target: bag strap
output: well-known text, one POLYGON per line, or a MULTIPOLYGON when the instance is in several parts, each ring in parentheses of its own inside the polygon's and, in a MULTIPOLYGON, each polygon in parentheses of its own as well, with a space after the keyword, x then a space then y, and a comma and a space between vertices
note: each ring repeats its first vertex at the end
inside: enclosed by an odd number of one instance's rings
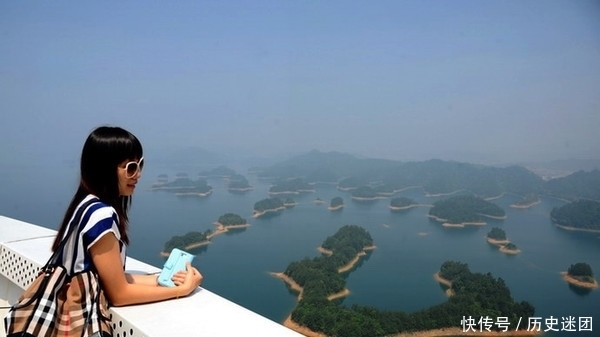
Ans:
POLYGON ((87 201, 79 207, 78 207, 74 217, 70 222, 68 226, 65 234, 56 250, 55 250, 46 264, 42 269, 45 269, 50 266, 56 263, 66 244, 71 235, 72 235, 79 226, 80 221, 84 211, 92 204, 99 201, 99 199, 95 197, 87 201))

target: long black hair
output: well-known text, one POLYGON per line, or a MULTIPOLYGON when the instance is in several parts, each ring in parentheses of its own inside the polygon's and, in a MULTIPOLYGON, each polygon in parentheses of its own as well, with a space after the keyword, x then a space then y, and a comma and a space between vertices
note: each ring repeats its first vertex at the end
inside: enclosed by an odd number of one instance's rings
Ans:
POLYGON ((130 242, 127 232, 128 222, 127 212, 131 204, 131 196, 121 196, 119 192, 117 167, 122 161, 140 159, 143 155, 143 150, 140 141, 131 133, 119 127, 101 126, 92 131, 85 142, 82 151, 80 165, 80 180, 78 188, 66 211, 52 248, 53 250, 57 248, 66 230, 69 221, 80 202, 89 194, 95 195, 103 202, 113 207, 119 216, 119 228, 121 239, 126 245, 130 242))

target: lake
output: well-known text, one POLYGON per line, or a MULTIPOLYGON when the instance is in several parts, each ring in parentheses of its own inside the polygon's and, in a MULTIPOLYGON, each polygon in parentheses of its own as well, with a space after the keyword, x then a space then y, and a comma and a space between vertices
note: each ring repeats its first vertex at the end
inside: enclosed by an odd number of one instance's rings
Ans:
MULTIPOLYGON (((160 254, 165 242, 175 235, 182 235, 190 231, 203 231, 214 228, 214 223, 222 213, 235 213, 247 219, 251 226, 245 229, 216 236, 210 245, 199 251, 194 264, 205 276, 203 287, 280 323, 294 307, 297 296, 281 281, 268 273, 283 271, 290 262, 319 255, 316 248, 343 225, 353 224, 362 226, 370 233, 377 247, 347 277, 347 286, 351 292, 344 300, 343 305, 368 305, 383 309, 410 312, 443 302, 447 297, 432 276, 446 259, 467 263, 473 272, 490 273, 505 280, 516 301, 526 300, 535 306, 537 316, 543 320, 557 318, 560 326, 563 317, 592 317, 600 325, 600 289, 587 292, 568 286, 559 273, 578 261, 590 264, 598 280, 600 273, 600 234, 565 231, 554 226, 549 219, 551 209, 564 203, 558 200, 542 197, 542 202, 528 209, 516 209, 508 206, 519 198, 510 194, 491 201, 504 209, 507 215, 506 220, 488 220, 487 226, 473 226, 462 229, 445 227, 426 217, 429 207, 418 207, 402 212, 390 212, 389 198, 366 203, 351 200, 350 195, 330 185, 316 185, 317 192, 291 196, 299 204, 273 216, 255 219, 251 217, 254 203, 268 197, 269 184, 243 172, 255 189, 245 194, 234 194, 226 191, 226 182, 221 179, 207 180, 214 190, 208 198, 178 197, 164 191, 151 191, 150 187, 160 173, 168 173, 172 180, 175 172, 146 170, 136 190, 130 216, 130 245, 127 255, 160 267, 164 261, 160 254), (517 255, 505 255, 486 242, 485 235, 494 226, 504 229, 509 240, 523 251, 517 255), (345 206, 340 212, 326 210, 330 200, 337 196, 343 197, 345 206), (313 202, 317 197, 327 202, 319 205, 313 202)), ((52 228, 59 222, 76 185, 75 168, 62 165, 49 168, 41 164, 28 167, 2 166, 1 171, 0 214, 52 228)), ((431 204, 442 197, 426 197, 421 189, 410 189, 395 195, 408 197, 424 204, 431 204)), ((594 333, 560 332, 546 334, 551 336, 594 335, 594 333)))

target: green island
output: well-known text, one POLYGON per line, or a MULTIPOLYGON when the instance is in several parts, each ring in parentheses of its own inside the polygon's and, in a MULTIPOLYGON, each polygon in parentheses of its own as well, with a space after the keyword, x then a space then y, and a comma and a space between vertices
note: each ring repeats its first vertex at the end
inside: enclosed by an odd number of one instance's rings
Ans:
POLYGON ((497 227, 493 227, 488 233, 486 237, 487 237, 487 242, 488 242, 494 245, 501 246, 509 243, 510 241, 507 239, 505 231, 502 229, 497 227))
MULTIPOLYGON (((572 203, 552 210, 552 219, 559 227, 598 233, 600 229, 600 217, 595 204, 579 204, 591 200, 600 200, 600 171, 578 172, 559 178, 544 179, 521 166, 498 167, 438 160, 430 160, 422 162, 405 162, 360 158, 338 153, 322 153, 314 151, 305 155, 296 157, 268 168, 258 168, 247 171, 258 174, 258 179, 268 178, 273 181, 300 179, 311 186, 317 183, 335 184, 339 191, 357 192, 358 198, 365 197, 370 200, 379 199, 409 188, 420 188, 426 196, 449 196, 457 194, 470 194, 486 201, 505 195, 518 195, 523 199, 514 203, 510 207, 523 208, 539 201, 541 197, 551 197, 572 203)), ((368 250, 359 251, 349 263, 331 268, 325 261, 336 258, 336 253, 344 249, 337 248, 330 250, 320 247, 321 256, 312 260, 307 258, 306 268, 295 276, 300 280, 304 277, 309 278, 331 277, 331 283, 327 283, 327 295, 313 297, 309 280, 302 287, 285 273, 278 273, 279 277, 287 279, 286 283, 300 293, 297 306, 289 317, 289 324, 295 324, 299 328, 310 328, 330 335, 349 336, 397 335, 398 331, 429 331, 441 326, 445 333, 458 325, 463 315, 490 316, 489 311, 498 316, 521 317, 527 321, 527 315, 534 314, 534 308, 525 302, 514 303, 502 279, 495 279, 489 274, 476 276, 457 262, 459 273, 454 273, 444 263, 436 275, 439 282, 447 287, 448 293, 452 294, 445 303, 413 313, 391 312, 360 306, 344 307, 340 297, 347 293, 344 277, 357 267, 352 262, 366 263, 366 259, 361 260, 360 254, 368 254, 368 250), (513 306, 519 310, 508 309, 509 315, 502 314, 501 310, 493 309, 495 305, 504 308, 513 306), (336 281, 336 276, 342 276, 342 281, 336 281)), ((483 212, 476 207, 455 210, 473 217, 472 221, 483 222, 481 216, 504 218, 504 213, 483 212)), ((207 242, 213 231, 202 233, 194 233, 178 241, 193 244, 207 242)), ((585 283, 584 287, 589 287, 593 278, 593 273, 580 275, 572 269, 573 276, 566 270, 562 276, 585 283)), ((177 184, 169 183, 167 175, 160 175, 153 189, 177 190, 177 184)), ((451 211, 447 218, 430 214, 440 220, 450 220, 451 211)), ((177 174, 176 179, 188 179, 187 175, 177 174)), ((327 203, 317 197, 315 203, 327 203)), ((456 224, 464 226, 459 216, 456 224)), ((274 209, 265 208, 261 211, 270 212, 274 209)))
POLYGON ((550 215, 552 220, 558 227, 569 230, 573 230, 600 233, 600 202, 597 201, 581 199, 562 206, 553 208, 550 215))
POLYGON ((254 219, 264 215, 268 213, 278 213, 286 208, 283 201, 280 198, 275 197, 263 199, 259 201, 254 204, 253 215, 254 219))
POLYGON ((397 197, 392 199, 391 199, 389 208, 393 211, 400 211, 409 209, 420 205, 417 202, 412 199, 405 197, 397 197))
POLYGON ((166 242, 161 253, 162 256, 168 256, 170 252, 173 248, 176 248, 187 251, 209 244, 211 239, 217 235, 225 233, 234 230, 242 230, 250 226, 247 221, 247 220, 236 214, 232 213, 227 213, 220 216, 214 224, 216 225, 216 229, 212 231, 208 230, 202 233, 194 231, 189 232, 182 236, 175 236, 166 242))
POLYGON ((338 189, 344 191, 351 191, 356 189, 362 186, 366 185, 367 181, 366 179, 357 177, 358 176, 353 176, 342 179, 338 184, 338 189))
POLYGON ((327 203, 319 197, 317 197, 313 202, 313 203, 318 204, 322 204, 327 203))
POLYGON ((598 283, 595 279, 590 265, 582 262, 578 262, 570 266, 567 271, 562 273, 564 280, 573 285, 578 287, 592 289, 598 287, 598 283))
POLYGON ((168 257, 173 248, 177 248, 186 251, 192 250, 194 249, 210 243, 210 239, 212 231, 208 230, 202 233, 194 231, 185 234, 181 236, 174 236, 166 242, 160 256, 168 257))
POLYGON ((338 196, 333 198, 332 199, 328 208, 331 211, 336 211, 341 210, 344 206, 343 198, 338 196))
POLYGON ((522 251, 513 243, 510 242, 506 244, 501 246, 500 245, 499 251, 506 254, 515 255, 520 253, 522 251))
POLYGON ((499 251, 506 254, 513 255, 519 254, 521 252, 519 248, 513 243, 512 243, 507 239, 505 231, 497 227, 494 227, 488 232, 487 237, 487 242, 491 244, 499 247, 499 251))
POLYGON ((287 197, 283 203, 283 204, 286 208, 290 208, 296 206, 298 204, 293 198, 289 197, 288 198, 287 197))
POLYGON ((361 186, 352 190, 351 191, 351 196, 353 200, 360 201, 373 201, 379 199, 385 198, 377 193, 377 192, 373 187, 367 186, 361 186))
POLYGON ((354 305, 350 308, 343 306, 338 298, 346 295, 350 292, 345 288, 345 280, 340 273, 351 272, 354 265, 347 270, 348 265, 367 252, 366 248, 372 248, 373 242, 369 234, 361 226, 349 225, 341 228, 334 235, 327 238, 320 249, 323 254, 318 257, 290 263, 284 273, 273 273, 273 275, 283 279, 289 287, 299 293, 298 302, 289 317, 285 320, 284 325, 308 336, 350 336, 355 337, 390 336, 402 333, 443 329, 460 333, 460 322, 464 316, 488 316, 493 319, 506 316, 513 327, 521 318, 526 320, 534 315, 535 309, 529 302, 515 302, 511 296, 510 291, 501 278, 496 279, 491 274, 472 273, 466 264, 447 260, 435 275, 436 279, 450 289, 450 296, 446 302, 413 313, 395 312, 367 306, 354 305))
POLYGON ((226 178, 231 177, 237 174, 234 170, 223 165, 222 165, 213 169, 200 172, 199 177, 207 178, 210 177, 215 177, 226 178))
POLYGON ((472 195, 459 195, 435 202, 429 212, 429 216, 439 222, 442 222, 444 227, 463 227, 467 225, 485 225, 486 223, 481 217, 487 217, 495 219, 505 219, 506 215, 503 209, 496 205, 479 197, 472 195))
POLYGON ((228 182, 227 187, 228 191, 236 193, 243 193, 252 190, 253 188, 249 183, 246 177, 240 174, 233 174, 227 178, 228 182))
POLYGON ((228 213, 221 215, 215 223, 216 225, 221 226, 225 228, 233 228, 241 226, 249 226, 249 225, 246 219, 234 213, 228 213))
POLYGON ((523 196, 521 200, 510 205, 510 207, 524 209, 529 208, 541 202, 538 195, 535 193, 528 193, 527 195, 523 196))
POLYGON ((282 180, 276 183, 269 188, 269 194, 298 194, 303 193, 316 192, 313 186, 305 182, 300 178, 294 178, 292 179, 282 180))
POLYGON ((205 179, 199 178, 195 180, 190 179, 185 173, 179 173, 173 181, 165 181, 166 175, 159 176, 158 182, 152 185, 151 190, 163 190, 171 192, 178 196, 197 196, 204 197, 210 195, 212 192, 212 187, 208 185, 207 181, 205 179))
POLYGON ((582 171, 575 172, 567 176, 550 180, 546 182, 543 191, 547 194, 560 199, 565 199, 570 201, 574 201, 582 199, 593 200, 600 200, 600 190, 598 186, 600 183, 600 170, 596 169, 588 172, 582 171))

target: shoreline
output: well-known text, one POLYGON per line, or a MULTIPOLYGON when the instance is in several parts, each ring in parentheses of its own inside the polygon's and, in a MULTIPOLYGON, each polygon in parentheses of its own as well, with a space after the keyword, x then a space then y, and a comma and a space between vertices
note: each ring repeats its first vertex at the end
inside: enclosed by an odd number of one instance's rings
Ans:
MULTIPOLYGON (((186 251, 196 248, 206 245, 207 245, 211 243, 207 238, 207 240, 200 242, 195 243, 185 246, 183 250, 186 251)), ((169 257, 170 253, 170 252, 161 251, 160 254, 163 257, 169 257)))
POLYGON ((288 328, 297 332, 307 337, 328 337, 327 335, 319 332, 314 331, 293 321, 290 313, 287 317, 282 324, 283 325, 288 328))
MULTIPOLYGON (((301 325, 291 319, 291 312, 281 324, 305 336, 310 337, 327 337, 327 335, 320 332, 314 331, 305 326, 301 325)), ((284 281, 290 288, 298 293, 297 300, 298 302, 302 299, 303 289, 300 285, 296 283, 293 279, 286 275, 282 272, 269 272, 269 274, 284 281)), ((350 293, 349 289, 345 288, 341 291, 330 295, 326 298, 331 301, 331 300, 339 298, 346 296, 350 293)))
POLYGON ((225 233, 229 231, 229 229, 235 229, 246 228, 250 226, 250 224, 246 223, 247 224, 229 225, 225 226, 217 221, 213 223, 216 227, 217 226, 216 230, 207 236, 207 240, 209 240, 218 235, 225 233))
POLYGON ((596 279, 595 281, 595 278, 593 283, 580 281, 573 277, 568 274, 568 272, 564 271, 560 273, 565 281, 575 286, 588 289, 593 289, 598 288, 598 283, 596 279))
POLYGON ((505 193, 504 192, 499 195, 485 198, 482 198, 486 201, 489 201, 499 199, 503 197, 504 197, 505 193))
POLYGON ((271 195, 290 194, 298 195, 304 193, 315 193, 316 191, 315 189, 309 190, 300 190, 302 189, 295 191, 285 191, 275 192, 269 191, 268 194, 271 195))
MULTIPOLYGON (((293 321, 290 313, 281 325, 283 325, 291 329, 308 337, 328 337, 324 333, 314 331, 293 321)), ((302 300, 303 287, 302 287, 290 277, 281 272, 269 272, 269 274, 282 280, 294 291, 298 292, 297 301, 302 300)), ((344 268, 349 268, 346 270, 350 270, 359 261, 362 256, 366 255, 366 251, 376 249, 376 246, 368 246, 358 253, 352 261, 346 265, 337 269, 340 274, 344 268)), ((342 298, 350 294, 349 288, 345 288, 341 291, 327 296, 327 300, 331 301, 335 299, 342 298)), ((317 250, 325 254, 331 255, 333 252, 324 248, 319 246, 317 250)))
POLYGON ((503 240, 498 240, 487 237, 486 240, 488 243, 499 247, 499 251, 505 254, 512 255, 516 255, 522 252, 521 251, 521 250, 517 248, 518 249, 509 249, 505 246, 511 242, 507 239, 503 240))
MULTIPOLYGON (((445 337, 468 336, 534 336, 541 335, 543 331, 537 331, 517 330, 519 331, 507 330, 506 332, 500 331, 465 331, 459 327, 449 327, 445 328, 433 329, 420 331, 402 332, 394 334, 389 337, 445 337)), ((297 332, 307 337, 329 337, 321 332, 314 331, 305 326, 301 325, 293 320, 290 313, 281 324, 288 328, 297 332)), ((271 275, 281 279, 293 289, 299 292, 298 301, 301 299, 303 288, 298 285, 295 281, 283 273, 270 272, 271 275)), ((439 271, 433 274, 434 279, 440 283, 451 288, 452 282, 441 277, 439 271)), ((453 293, 450 288, 447 291, 447 296, 452 296, 453 293)), ((347 293, 342 296, 349 294, 349 290, 345 289, 341 293, 347 293)), ((334 299, 336 294, 328 296, 329 300, 334 299)))
POLYGON ((369 197, 360 197, 352 196, 351 199, 358 201, 373 201, 381 199, 387 199, 388 197, 381 196, 369 197))
POLYGON ((412 205, 404 206, 399 206, 401 207, 395 206, 389 206, 390 210, 394 211, 405 210, 417 207, 433 207, 433 205, 429 204, 410 204, 412 205))
POLYGON ((203 192, 175 192, 174 195, 177 196, 193 196, 202 197, 206 197, 212 194, 212 190, 210 190, 210 191, 202 193, 203 192))
POLYGON ((286 207, 284 206, 279 207, 274 209, 269 209, 262 211, 258 211, 254 210, 253 213, 252 217, 257 218, 264 215, 268 213, 272 213, 281 211, 286 209, 286 207))
POLYGON ((422 186, 418 186, 414 185, 416 186, 409 186, 404 188, 393 190, 390 192, 378 192, 378 194, 383 196, 390 197, 396 194, 409 189, 422 188, 422 186))
POLYGON ((431 194, 431 193, 425 191, 425 197, 437 197, 451 195, 458 193, 464 190, 465 189, 460 189, 455 191, 446 193, 435 193, 431 194))
MULTIPOLYGON (((338 273, 342 273, 350 270, 354 267, 356 263, 358 263, 361 257, 367 255, 367 251, 376 249, 377 247, 373 245, 374 246, 369 246, 363 247, 363 250, 356 254, 354 258, 349 262, 345 265, 338 268, 338 273)), ((333 251, 327 249, 320 246, 316 249, 321 253, 330 256, 333 254, 333 251)))
POLYGON ((344 206, 342 203, 341 205, 333 206, 335 207, 329 206, 328 209, 330 211, 334 211, 341 210, 344 206))
POLYGON ((520 249, 513 250, 515 249, 509 249, 504 246, 501 246, 499 249, 500 252, 510 255, 516 255, 522 252, 521 251, 520 249))
POLYGON ((452 283, 451 281, 440 276, 439 271, 435 273, 434 272, 433 276, 435 280, 439 283, 444 285, 448 287, 445 291, 445 295, 448 297, 450 297, 454 295, 454 291, 452 289, 452 283))
MULTIPOLYGON (((226 226, 218 222, 212 223, 217 226, 217 229, 208 235, 206 237, 205 241, 193 243, 185 246, 183 250, 191 250, 211 243, 211 239, 216 236, 228 232, 232 228, 245 228, 251 226, 247 222, 246 224, 234 225, 226 226)), ((162 250, 159 254, 163 257, 167 257, 171 254, 162 250)))
POLYGON ((499 220, 503 220, 507 219, 507 217, 506 215, 502 216, 496 216, 485 214, 478 213, 478 215, 489 218, 499 220))
POLYGON ((516 203, 509 205, 509 207, 514 208, 521 209, 525 209, 530 208, 537 204, 541 204, 541 200, 537 200, 526 204, 522 204, 516 203))
POLYGON ((245 192, 253 190, 254 188, 250 186, 251 187, 239 188, 234 188, 228 187, 227 190, 230 191, 241 192, 245 192))
POLYGON ((454 228, 463 228, 466 226, 471 225, 480 226, 487 225, 487 223, 482 221, 466 222, 455 224, 456 223, 451 223, 447 222, 450 220, 441 218, 430 214, 426 216, 438 222, 441 222, 443 227, 454 228))
POLYGON ((443 227, 452 228, 464 228, 467 226, 483 226, 488 224, 485 222, 465 222, 458 224, 456 224, 444 222, 442 225, 443 227))
POLYGON ((486 241, 491 244, 496 246, 500 246, 500 247, 505 245, 511 242, 507 239, 503 240, 499 240, 487 237, 486 236, 486 241))
POLYGON ((554 223, 556 226, 562 229, 572 231, 578 231, 594 233, 600 233, 600 230, 590 229, 579 228, 570 226, 560 225, 556 223, 554 223))

